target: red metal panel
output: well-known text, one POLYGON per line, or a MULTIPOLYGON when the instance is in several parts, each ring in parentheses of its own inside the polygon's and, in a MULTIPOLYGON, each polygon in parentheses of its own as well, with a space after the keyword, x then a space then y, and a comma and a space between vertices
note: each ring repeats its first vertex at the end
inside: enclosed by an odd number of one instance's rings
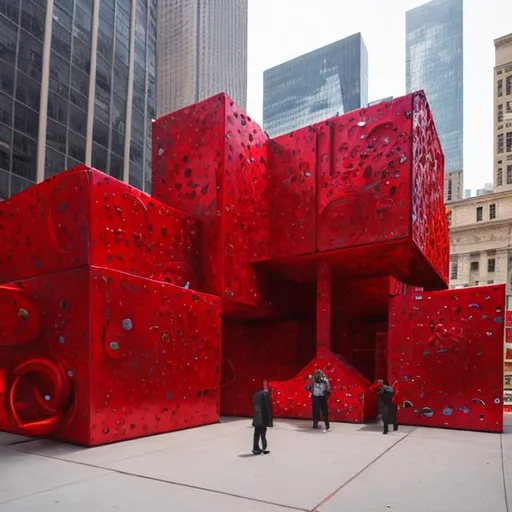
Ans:
POLYGON ((267 147, 267 135, 223 93, 164 117, 155 122, 153 131, 154 151, 153 195, 163 202, 198 216, 202 222, 202 267, 206 282, 206 289, 234 303, 258 306, 262 301, 260 282, 251 262, 265 259, 268 251, 269 229, 267 147))
POLYGON ((293 256, 316 252, 316 204, 317 154, 317 134, 314 128, 308 127, 274 139, 269 141, 269 162, 271 183, 270 194, 270 205, 271 217, 269 257, 276 258, 293 256))
POLYGON ((0 202, 0 284, 34 276, 83 266, 89 263, 89 219, 90 211, 88 174, 86 166, 79 166, 73 170, 55 176, 38 185, 29 188, 5 201, 0 202))
POLYGON ((375 380, 380 379, 387 379, 388 370, 387 368, 388 356, 387 352, 388 342, 388 337, 387 333, 379 333, 376 335, 375 354, 375 380))
POLYGON ((503 352, 505 285, 432 292, 418 292, 410 296, 398 296, 391 300, 388 354, 389 374, 390 380, 398 379, 402 407, 399 414, 399 421, 406 424, 501 432, 503 427, 503 352))
POLYGON ((152 196, 163 203, 198 217, 201 222, 201 266, 205 291, 219 294, 221 289, 222 259, 221 246, 218 242, 220 231, 222 205, 217 188, 221 187, 224 163, 226 103, 224 95, 220 95, 160 118, 153 123, 153 157, 152 196))
POLYGON ((329 168, 320 170, 318 186, 319 201, 318 250, 323 251, 410 237, 411 226, 410 217, 411 202, 412 136, 412 95, 346 114, 330 120, 331 134, 330 154, 325 155, 331 160, 329 168))
POLYGON ((317 288, 317 313, 316 317, 317 327, 316 341, 318 354, 331 350, 331 288, 332 286, 331 271, 329 264, 321 261, 318 267, 317 288))
POLYGON ((163 280, 183 286, 188 281, 193 288, 198 288, 198 223, 193 217, 162 204, 136 189, 95 170, 82 165, 55 176, 0 203, 0 282, 7 282, 84 266, 90 264, 109 267, 139 275, 163 280))
POLYGON ((448 224, 444 199, 444 165, 444 157, 434 123, 433 117, 428 105, 425 95, 421 92, 413 95, 413 139, 412 198, 412 238, 426 259, 445 283, 448 283, 449 249, 448 224))
POLYGON ((257 322, 239 323, 223 323, 223 367, 221 409, 222 415, 247 416, 252 416, 252 395, 261 388, 263 379, 276 380, 284 380, 292 378, 300 369, 314 354, 314 333, 307 324, 297 322, 271 321, 261 320, 257 322))
POLYGON ((171 285, 107 269, 85 268, 38 277, 16 283, 18 289, 12 293, 3 286, 1 296, 14 307, 1 311, 0 339, 4 339, 5 326, 18 337, 0 349, 0 367, 4 368, 2 385, 6 398, 0 429, 30 435, 48 435, 59 440, 91 446, 215 422, 219 417, 220 371, 220 304, 217 298, 171 285), (29 342, 26 328, 20 327, 20 319, 31 325, 29 342))
POLYGON ((337 357, 329 351, 325 351, 320 355, 309 362, 298 374, 288 381, 270 381, 273 400, 273 411, 276 417, 299 418, 312 418, 312 407, 309 393, 305 390, 308 376, 318 369, 324 371, 330 380, 332 393, 329 399, 329 413, 331 421, 343 421, 355 423, 361 423, 376 415, 376 395, 369 392, 370 382, 362 376, 359 372, 340 357, 337 357))

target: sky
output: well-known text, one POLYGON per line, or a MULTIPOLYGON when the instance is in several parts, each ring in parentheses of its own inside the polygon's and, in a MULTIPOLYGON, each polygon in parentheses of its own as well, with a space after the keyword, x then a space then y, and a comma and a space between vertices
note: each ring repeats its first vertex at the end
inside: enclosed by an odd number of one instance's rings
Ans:
MULTIPOLYGON (((358 32, 362 33, 369 54, 369 101, 405 94, 405 11, 427 2, 419 0, 249 0, 248 90, 248 114, 262 124, 263 76, 264 70, 305 53, 358 32)), ((512 0, 464 0, 464 188, 474 190, 493 180, 493 93, 494 39, 512 32, 512 0)))

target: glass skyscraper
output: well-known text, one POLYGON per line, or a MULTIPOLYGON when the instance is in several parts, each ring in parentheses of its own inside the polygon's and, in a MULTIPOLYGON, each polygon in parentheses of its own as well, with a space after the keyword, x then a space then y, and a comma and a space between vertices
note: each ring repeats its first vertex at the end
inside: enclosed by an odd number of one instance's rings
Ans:
POLYGON ((463 170, 463 0, 433 0, 406 13, 406 88, 408 93, 421 89, 425 90, 433 114, 445 157, 445 167, 446 173, 463 170))
POLYGON ((226 92, 241 108, 246 109, 247 91, 247 48, 248 26, 248 0, 158 0, 157 103, 158 116, 164 115, 222 92, 226 92))
POLYGON ((368 53, 361 34, 357 33, 344 39, 281 64, 264 72, 264 93, 263 126, 270 136, 275 136, 292 131, 327 118, 365 106, 368 102, 368 53))
POLYGON ((156 85, 155 70, 156 46, 156 0, 15 0, 0 2, 0 197, 5 198, 54 174, 80 163, 85 163, 142 189, 149 190, 151 179, 151 127, 155 112, 156 85))

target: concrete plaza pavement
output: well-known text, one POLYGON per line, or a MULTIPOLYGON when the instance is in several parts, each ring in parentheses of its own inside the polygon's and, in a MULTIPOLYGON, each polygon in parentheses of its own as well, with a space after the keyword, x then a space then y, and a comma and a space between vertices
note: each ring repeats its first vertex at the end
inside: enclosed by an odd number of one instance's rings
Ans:
POLYGON ((331 433, 310 430, 310 422, 278 420, 268 434, 270 455, 251 455, 252 430, 247 419, 226 419, 220 424, 89 449, 43 440, 36 440, 0 433, 0 512, 34 511, 99 512, 117 510, 124 512, 159 511, 194 512, 204 511, 241 512, 281 512, 285 511, 352 512, 509 512, 508 506, 512 507, 512 420, 503 435, 408 427, 384 437, 379 425, 334 424, 331 433))

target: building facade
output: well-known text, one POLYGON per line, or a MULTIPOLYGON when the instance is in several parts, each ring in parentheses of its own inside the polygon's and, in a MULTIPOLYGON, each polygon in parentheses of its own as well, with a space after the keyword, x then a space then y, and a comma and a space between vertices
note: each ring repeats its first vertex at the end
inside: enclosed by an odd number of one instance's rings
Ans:
POLYGON ((512 190, 512 33, 494 41, 495 47, 494 92, 494 185, 496 191, 512 190))
MULTIPOLYGON (((506 284, 507 319, 512 308, 512 190, 506 190, 451 203, 449 207, 448 220, 450 228, 450 288, 498 284, 506 284)), ((505 367, 504 402, 508 407, 512 406, 512 325, 508 321, 504 343, 505 367)))
POLYGON ((263 128, 273 137, 367 105, 368 101, 368 53, 361 34, 358 33, 279 65, 264 72, 264 91, 263 128))
MULTIPOLYGON (((463 171, 463 0, 433 0, 406 13, 406 89, 408 93, 421 89, 425 90, 433 114, 445 157, 445 173, 448 180, 450 172, 463 171)), ((445 195, 445 201, 455 201, 463 198, 462 172, 455 188, 458 194, 453 193, 450 199, 445 195)))
POLYGON ((507 309, 512 309, 512 190, 487 194, 455 202, 449 205, 450 247, 450 287, 464 287, 500 283, 507 283, 507 309))
POLYGON ((248 26, 248 0, 158 0, 157 101, 157 114, 161 116, 221 92, 226 92, 240 106, 245 110, 247 101, 247 48, 248 26))
POLYGON ((140 189, 149 190, 151 182, 151 121, 155 116, 156 0, 20 0, 0 3, 0 197, 5 198, 56 173, 81 163, 91 165, 140 189))

